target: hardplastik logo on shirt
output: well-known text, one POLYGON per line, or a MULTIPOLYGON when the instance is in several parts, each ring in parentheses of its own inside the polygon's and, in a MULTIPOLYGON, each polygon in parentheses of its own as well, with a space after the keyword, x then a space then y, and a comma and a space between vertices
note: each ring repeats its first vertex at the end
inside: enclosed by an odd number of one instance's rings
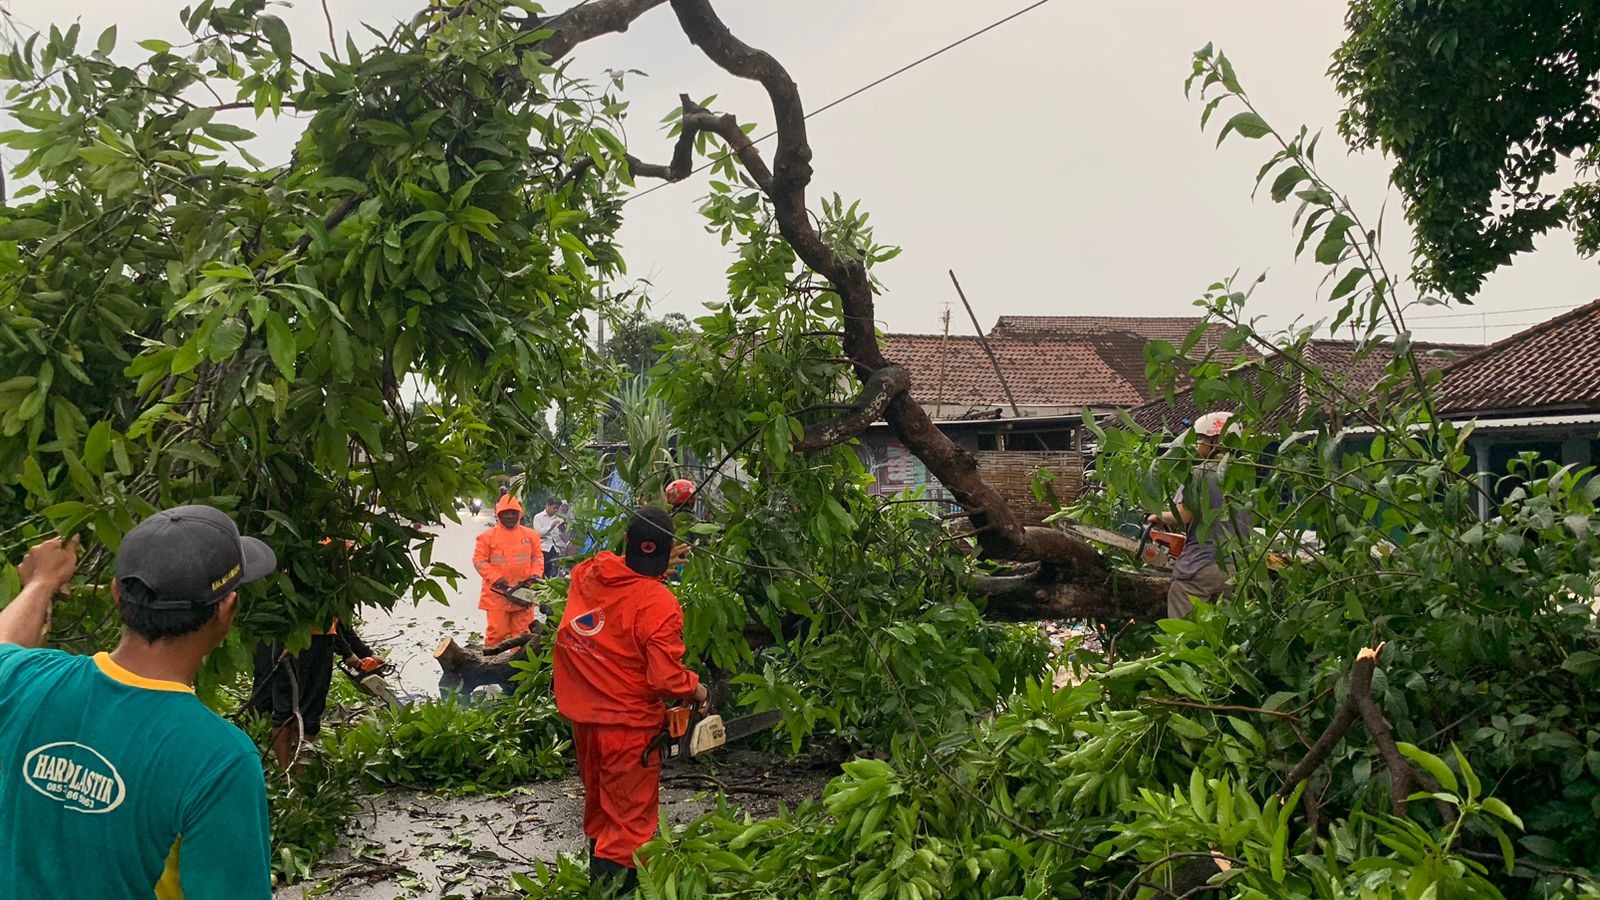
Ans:
POLYGON ((114 766, 102 755, 88 746, 74 742, 57 742, 37 747, 23 758, 23 776, 28 785, 45 796, 60 803, 71 811, 94 814, 110 812, 120 806, 126 795, 125 784, 114 766))

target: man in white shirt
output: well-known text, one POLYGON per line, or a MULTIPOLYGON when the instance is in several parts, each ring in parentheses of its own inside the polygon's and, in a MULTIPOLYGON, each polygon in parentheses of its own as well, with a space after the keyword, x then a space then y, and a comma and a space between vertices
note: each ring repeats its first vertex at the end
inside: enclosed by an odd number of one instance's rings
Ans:
POLYGON ((544 560, 546 577, 554 575, 556 570, 554 561, 560 554, 559 532, 566 522, 558 513, 561 502, 557 497, 548 499, 544 509, 533 517, 532 526, 540 537, 544 560))

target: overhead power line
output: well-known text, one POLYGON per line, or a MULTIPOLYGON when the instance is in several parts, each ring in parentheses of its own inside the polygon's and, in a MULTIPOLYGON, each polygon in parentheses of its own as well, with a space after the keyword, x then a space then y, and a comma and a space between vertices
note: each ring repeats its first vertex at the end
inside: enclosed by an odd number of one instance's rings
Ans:
MULTIPOLYGON (((822 106, 805 114, 802 119, 808 120, 850 100, 984 34, 1018 18, 1046 4, 1051 0, 1036 0, 1030 4, 917 59, 822 106)), ((623 199, 624 204, 652 193, 677 182, 663 182, 623 199)), ((756 138, 752 142, 758 144, 771 138, 778 134, 774 129, 756 138)), ((691 170, 691 175, 700 173, 710 168, 714 163, 707 161, 691 170)))
MULTIPOLYGON (((1420 327, 1431 331, 1444 330, 1467 330, 1482 331, 1486 327, 1482 325, 1429 325, 1420 327)), ((1530 326, 1538 323, 1532 322, 1515 322, 1511 323, 1490 323, 1487 327, 1492 329, 1519 328, 1530 326)))
POLYGON ((1495 311, 1462 311, 1422 316, 1406 316, 1407 322, 1445 319, 1468 318, 1480 319, 1486 316, 1496 316, 1513 315, 1531 312, 1557 310, 1571 310, 1575 305, 1548 305, 1546 306, 1524 307, 1495 311))

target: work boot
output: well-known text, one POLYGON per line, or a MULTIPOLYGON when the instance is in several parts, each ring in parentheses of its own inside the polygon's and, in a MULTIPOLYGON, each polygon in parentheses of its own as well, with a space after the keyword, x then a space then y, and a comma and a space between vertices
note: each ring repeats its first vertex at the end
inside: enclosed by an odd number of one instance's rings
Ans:
POLYGON ((600 897, 615 898, 632 896, 637 887, 637 872, 632 868, 613 861, 592 856, 590 865, 591 883, 600 897))

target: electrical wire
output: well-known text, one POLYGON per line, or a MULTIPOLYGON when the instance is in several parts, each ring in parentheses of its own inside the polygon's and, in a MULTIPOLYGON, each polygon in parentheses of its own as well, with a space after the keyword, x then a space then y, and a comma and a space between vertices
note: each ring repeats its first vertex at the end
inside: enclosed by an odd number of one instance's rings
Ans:
POLYGON ((1547 306, 1525 307, 1495 311, 1462 311, 1421 316, 1406 315, 1407 322, 1461 318, 1482 318, 1488 316, 1500 316, 1542 311, 1559 310, 1569 310, 1576 307, 1573 305, 1545 305, 1547 306))
MULTIPOLYGON (((803 120, 808 120, 848 101, 892 79, 1050 2, 1050 0, 1035 0, 1035 2, 935 50, 911 62, 816 109, 804 113, 803 120)), ((645 196, 677 182, 665 181, 630 196, 622 201, 622 205, 645 196)), ((715 162, 707 161, 691 170, 690 175, 698 174, 712 167, 715 162)), ((758 144, 775 136, 777 131, 773 130, 753 139, 752 143, 758 144)))

